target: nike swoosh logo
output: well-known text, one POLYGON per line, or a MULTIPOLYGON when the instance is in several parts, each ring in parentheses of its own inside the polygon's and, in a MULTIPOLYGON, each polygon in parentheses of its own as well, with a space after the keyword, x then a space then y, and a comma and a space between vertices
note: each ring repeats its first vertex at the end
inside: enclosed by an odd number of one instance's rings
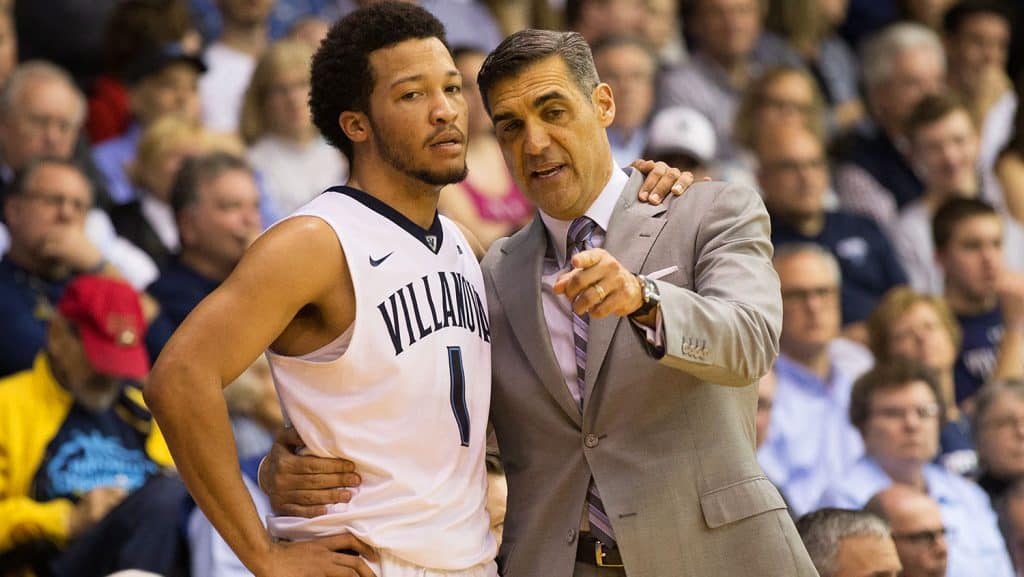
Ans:
POLYGON ((392 252, 378 259, 375 259, 371 256, 369 256, 369 262, 372 267, 376 267, 383 263, 387 259, 394 253, 392 252))

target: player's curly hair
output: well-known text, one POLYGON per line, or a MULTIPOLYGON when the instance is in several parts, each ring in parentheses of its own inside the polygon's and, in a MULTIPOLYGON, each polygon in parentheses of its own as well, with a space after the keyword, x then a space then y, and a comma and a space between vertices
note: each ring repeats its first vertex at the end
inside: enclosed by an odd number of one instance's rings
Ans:
POLYGON ((354 12, 334 24, 312 59, 309 105, 314 123, 326 140, 339 149, 351 159, 353 150, 352 142, 339 127, 339 115, 348 110, 369 113, 370 96, 375 82, 368 58, 372 52, 412 39, 437 38, 447 45, 444 27, 434 16, 424 9, 412 4, 390 1, 378 3, 354 12))

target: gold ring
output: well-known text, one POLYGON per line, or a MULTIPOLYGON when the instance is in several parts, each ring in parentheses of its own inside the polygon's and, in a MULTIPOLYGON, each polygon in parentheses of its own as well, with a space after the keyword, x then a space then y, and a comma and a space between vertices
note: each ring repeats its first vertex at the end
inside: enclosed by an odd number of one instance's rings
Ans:
POLYGON ((594 284, 594 289, 598 292, 599 302, 603 301, 606 297, 606 293, 604 289, 599 284, 594 284))

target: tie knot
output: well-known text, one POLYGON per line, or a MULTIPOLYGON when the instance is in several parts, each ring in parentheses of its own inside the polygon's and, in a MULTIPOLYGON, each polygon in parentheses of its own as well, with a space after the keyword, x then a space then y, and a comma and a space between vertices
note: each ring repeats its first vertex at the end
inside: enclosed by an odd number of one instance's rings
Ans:
POLYGON ((582 216, 574 220, 569 227, 568 236, 568 253, 572 254, 591 248, 591 237, 597 225, 595 221, 586 216, 582 216))

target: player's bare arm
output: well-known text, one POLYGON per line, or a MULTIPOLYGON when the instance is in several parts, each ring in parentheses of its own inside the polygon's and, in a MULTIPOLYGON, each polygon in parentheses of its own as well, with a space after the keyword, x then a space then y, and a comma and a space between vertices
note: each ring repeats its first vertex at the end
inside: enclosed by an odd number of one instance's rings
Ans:
POLYGON ((373 575, 362 559, 334 552, 349 548, 373 559, 374 551, 349 535, 292 544, 273 543, 261 523, 242 480, 222 388, 236 377, 269 346, 284 354, 302 354, 323 345, 352 323, 354 298, 343 251, 328 224, 312 216, 286 220, 257 240, 229 278, 194 310, 171 339, 153 369, 145 391, 146 400, 160 424, 184 482, 209 519, 250 570, 257 576, 373 575))

